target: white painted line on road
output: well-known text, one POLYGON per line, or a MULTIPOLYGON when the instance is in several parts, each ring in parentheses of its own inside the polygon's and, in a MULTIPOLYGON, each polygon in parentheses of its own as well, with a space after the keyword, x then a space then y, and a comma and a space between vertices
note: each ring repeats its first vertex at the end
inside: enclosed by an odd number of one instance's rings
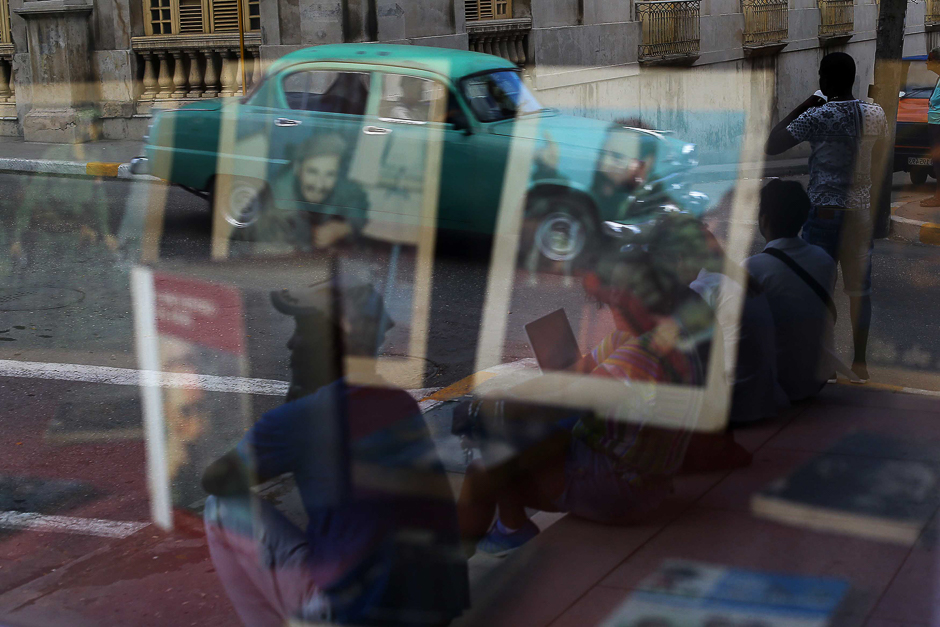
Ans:
MULTIPOLYGON (((134 369, 74 364, 35 362, 12 360, 0 360, 0 377, 28 378, 135 386, 141 385, 142 375, 151 372, 134 369)), ((160 388, 173 388, 196 389, 215 392, 244 393, 266 396, 285 396, 290 383, 277 380, 160 372, 156 372, 155 383, 160 388)), ((410 390, 407 392, 418 401, 439 390, 439 387, 410 390)))
MULTIPOLYGON (((72 364, 0 360, 0 377, 30 378, 136 386, 141 385, 143 371, 134 369, 72 364)), ((214 392, 244 393, 269 396, 282 396, 286 394, 289 384, 283 381, 237 377, 227 377, 181 373, 156 372, 155 382, 161 388, 172 388, 197 389, 214 392)))
POLYGON ((891 220, 896 222, 918 226, 923 226, 926 222, 903 217, 894 215, 891 216, 891 220))
POLYGON ((99 519, 49 515, 28 512, 0 511, 0 528, 26 530, 41 532, 53 532, 123 539, 151 524, 146 522, 124 522, 99 519))

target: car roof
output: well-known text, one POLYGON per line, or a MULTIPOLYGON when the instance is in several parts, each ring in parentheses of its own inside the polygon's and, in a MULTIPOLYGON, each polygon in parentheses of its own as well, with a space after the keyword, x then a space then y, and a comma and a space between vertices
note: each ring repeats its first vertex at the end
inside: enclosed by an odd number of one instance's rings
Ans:
POLYGON ((462 50, 446 49, 425 46, 364 43, 360 44, 332 44, 310 47, 295 51, 277 60, 271 67, 271 72, 278 72, 286 67, 300 62, 319 61, 335 61, 383 64, 414 69, 429 70, 452 77, 457 78, 481 72, 500 69, 516 69, 515 64, 502 58, 490 55, 462 50))

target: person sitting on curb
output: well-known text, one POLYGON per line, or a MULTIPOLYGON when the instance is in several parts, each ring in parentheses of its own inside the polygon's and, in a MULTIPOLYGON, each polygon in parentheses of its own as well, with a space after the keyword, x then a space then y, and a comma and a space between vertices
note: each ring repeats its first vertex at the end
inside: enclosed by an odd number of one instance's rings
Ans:
MULTIPOLYGON (((723 350, 726 377, 732 389, 729 423, 732 427, 751 423, 775 416, 782 409, 790 404, 787 396, 778 383, 773 318, 767 298, 758 284, 742 267, 737 270, 741 273, 733 278, 724 273, 725 253, 717 239, 708 230, 703 230, 704 236, 712 241, 711 248, 718 252, 718 262, 702 268, 690 286, 714 311, 722 339, 715 347, 723 350)), ((729 209, 733 190, 720 201, 729 209)))
POLYGON ((470 605, 466 563, 460 551, 453 493, 415 400, 401 389, 351 385, 341 373, 345 354, 373 358, 390 325, 380 297, 369 285, 351 288, 343 294, 344 314, 338 318, 331 314, 337 299, 328 283, 305 289, 272 293, 274 308, 296 318, 296 330, 287 346, 291 352, 291 383, 285 404, 264 414, 234 449, 207 467, 201 483, 210 495, 205 506, 205 524, 211 557, 228 595, 245 625, 283 625, 294 620, 369 625, 443 625, 470 605), (309 522, 304 532, 270 503, 253 495, 250 487, 289 472, 293 474, 309 522))
MULTIPOLYGON (((468 545, 478 541, 474 550, 501 556, 525 544, 540 532, 526 514, 526 507, 551 512, 567 512, 589 520, 607 524, 628 524, 653 511, 672 491, 672 479, 681 469, 695 424, 666 428, 654 423, 656 407, 646 407, 639 396, 628 420, 614 414, 599 416, 593 412, 480 400, 469 401, 458 412, 481 416, 479 421, 530 433, 535 422, 552 425, 547 436, 505 461, 474 462, 469 468, 457 503, 462 535, 468 545)), ((630 243, 607 254, 584 279, 587 294, 610 307, 617 328, 573 369, 580 373, 629 383, 661 383, 690 386, 702 386, 713 317, 710 308, 688 287, 689 281, 678 272, 680 256, 691 249, 685 235, 697 236, 698 228, 687 230, 673 220, 663 219, 644 242, 630 243)), ((697 420, 696 412, 689 412, 688 420, 697 420)))
POLYGON ((760 191, 759 230, 767 243, 763 252, 747 259, 744 266, 766 294, 774 322, 778 381, 791 401, 799 401, 817 394, 835 369, 833 348, 834 306, 831 299, 836 275, 836 263, 824 249, 808 243, 798 236, 812 207, 811 201, 800 182, 773 180, 760 191))

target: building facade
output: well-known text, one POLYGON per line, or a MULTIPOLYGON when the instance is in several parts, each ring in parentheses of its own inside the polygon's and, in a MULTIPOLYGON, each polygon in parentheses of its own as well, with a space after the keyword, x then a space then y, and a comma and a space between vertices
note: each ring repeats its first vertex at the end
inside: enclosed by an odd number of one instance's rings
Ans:
MULTIPOLYGON (((817 61, 828 50, 846 50, 859 61, 858 94, 863 97, 871 80, 878 6, 874 0, 0 0, 0 134, 50 139, 34 130, 52 129, 73 119, 90 120, 90 132, 80 137, 65 135, 63 141, 139 138, 146 132, 152 110, 198 99, 239 94, 261 76, 267 63, 297 48, 328 43, 378 41, 468 49, 499 55, 526 67, 530 83, 544 103, 587 115, 605 115, 636 91, 636 77, 663 67, 683 66, 737 72, 751 68, 765 70, 772 79, 772 118, 776 119, 815 90, 817 61), (246 54, 244 72, 239 62, 239 11, 244 25, 246 54), (81 91, 49 91, 50 82, 86 83, 81 91), (64 118, 54 112, 64 108, 79 111, 64 118), (58 54, 60 67, 49 69, 58 54)), ((932 47, 940 23, 940 0, 909 3, 904 54, 919 54, 932 47)), ((676 93, 677 102, 698 95, 676 93)), ((669 124, 669 120, 650 120, 655 125, 669 124)))

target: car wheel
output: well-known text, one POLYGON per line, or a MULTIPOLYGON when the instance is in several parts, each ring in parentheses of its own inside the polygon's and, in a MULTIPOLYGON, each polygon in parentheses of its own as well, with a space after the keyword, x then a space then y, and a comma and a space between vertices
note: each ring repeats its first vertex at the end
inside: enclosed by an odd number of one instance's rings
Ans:
POLYGON ((548 198, 544 197, 531 200, 527 211, 525 231, 530 257, 534 252, 540 258, 549 262, 557 262, 571 266, 581 259, 590 248, 596 233, 595 221, 591 212, 580 202, 575 199, 565 198, 548 198))
POLYGON ((910 176, 911 182, 915 185, 922 185, 926 183, 929 172, 927 168, 921 167, 916 167, 910 170, 910 176))
POLYGON ((255 224, 266 209, 268 203, 267 189, 264 183, 256 179, 228 176, 220 176, 216 182, 215 189, 213 193, 213 212, 219 212, 228 224, 237 229, 247 228, 255 224))

